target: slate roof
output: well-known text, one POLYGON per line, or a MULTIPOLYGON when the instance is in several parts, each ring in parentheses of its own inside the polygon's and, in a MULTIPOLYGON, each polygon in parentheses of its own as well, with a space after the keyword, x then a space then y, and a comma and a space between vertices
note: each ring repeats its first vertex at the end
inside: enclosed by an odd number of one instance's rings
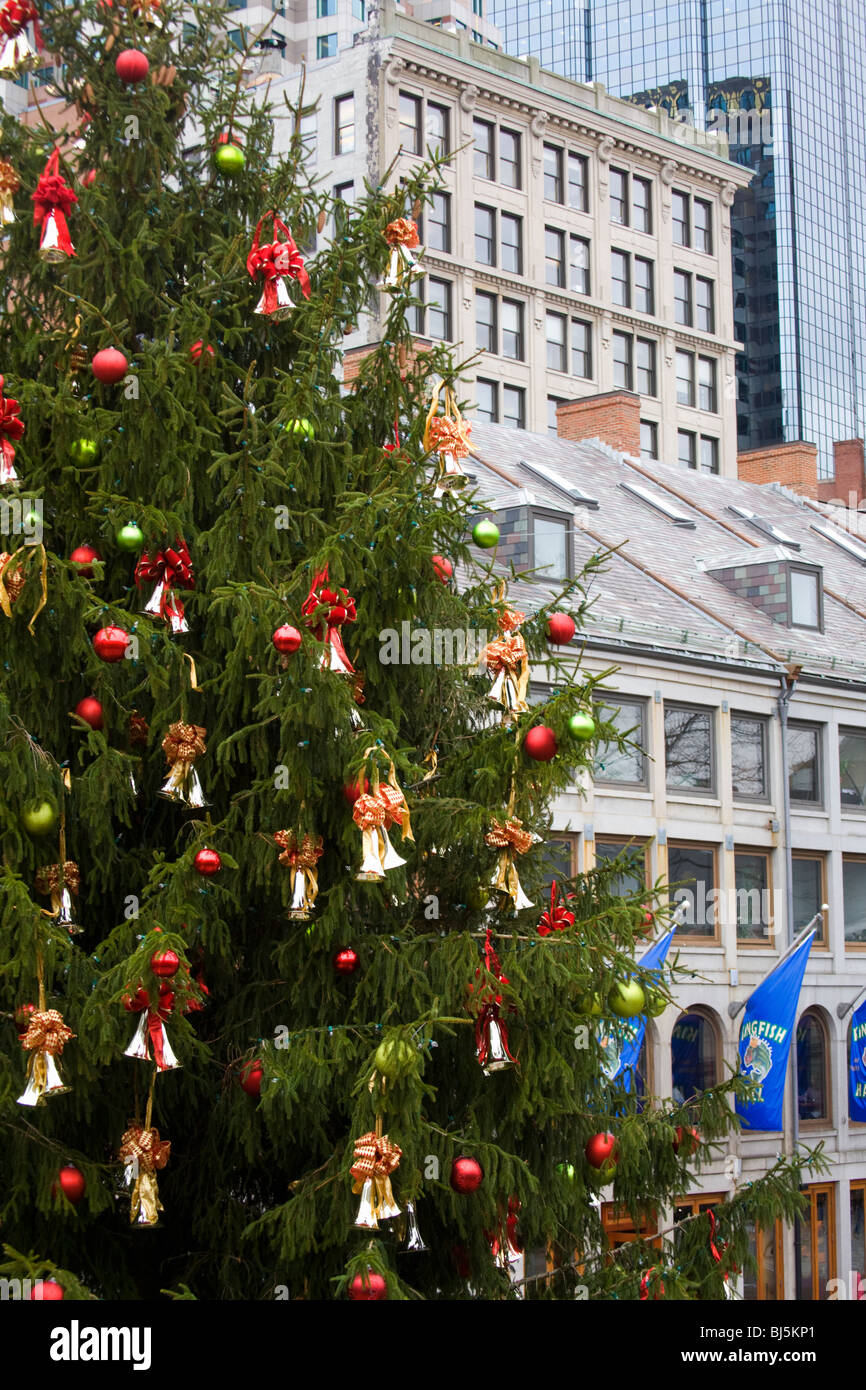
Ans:
MULTIPOLYGON (((574 561, 579 570, 593 553, 618 548, 589 587, 593 605, 585 634, 590 643, 653 648, 663 652, 781 672, 789 668, 841 683, 866 683, 866 565, 812 529, 816 524, 845 539, 846 533, 820 508, 775 485, 763 486, 633 459, 597 441, 572 442, 473 420, 471 439, 476 458, 469 461, 479 502, 498 510, 527 502, 572 514, 574 521, 574 561), (824 632, 786 627, 727 589, 708 571, 724 562, 759 562, 780 556, 821 566, 824 586, 824 632), (598 510, 577 507, 560 488, 528 471, 534 461, 600 503, 598 510), (799 544, 800 550, 774 543, 747 521, 726 510, 737 505, 770 522, 799 544), (621 484, 643 487, 648 495, 675 509, 694 525, 678 525, 621 484)), ((514 582, 509 590, 517 606, 532 611, 545 591, 541 582, 514 582)))

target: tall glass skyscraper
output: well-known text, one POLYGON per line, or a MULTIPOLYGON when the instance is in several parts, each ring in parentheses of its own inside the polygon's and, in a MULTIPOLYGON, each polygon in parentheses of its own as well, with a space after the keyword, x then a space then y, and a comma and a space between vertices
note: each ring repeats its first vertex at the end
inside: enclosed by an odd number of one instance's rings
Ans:
POLYGON ((798 438, 817 443, 820 476, 832 475, 832 442, 866 434, 866 0, 492 0, 492 14, 511 53, 536 55, 544 66, 584 81, 601 81, 614 93, 727 132, 733 158, 754 170, 752 184, 738 194, 732 212, 736 336, 746 345, 738 364, 738 436, 741 450, 798 438))

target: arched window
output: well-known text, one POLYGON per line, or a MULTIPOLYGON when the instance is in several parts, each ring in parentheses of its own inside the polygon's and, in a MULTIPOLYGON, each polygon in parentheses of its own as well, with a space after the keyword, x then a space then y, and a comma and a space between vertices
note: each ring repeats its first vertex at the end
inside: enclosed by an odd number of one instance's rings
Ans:
POLYGON ((719 1071, 719 1039, 715 1024, 703 1011, 691 1010, 680 1015, 674 1027, 671 1043, 672 1057, 672 1097, 678 1103, 682 1103, 718 1083, 719 1071))
POLYGON ((825 1121, 829 1120, 828 1052, 826 1031, 823 1021, 816 1010, 808 1010, 801 1015, 797 1028, 797 1068, 799 1117, 801 1122, 816 1121, 825 1121))

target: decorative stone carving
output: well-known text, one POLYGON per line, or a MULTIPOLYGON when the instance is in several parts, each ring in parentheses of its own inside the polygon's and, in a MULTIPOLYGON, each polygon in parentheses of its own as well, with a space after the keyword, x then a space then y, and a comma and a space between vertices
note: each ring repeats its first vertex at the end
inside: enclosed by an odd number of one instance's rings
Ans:
POLYGON ((548 116, 546 112, 542 111, 537 111, 532 117, 530 124, 530 128, 533 135, 537 137, 543 136, 546 130, 548 123, 548 116))
POLYGON ((610 160, 615 148, 615 141, 610 137, 605 135, 599 143, 597 148, 597 152, 599 160, 606 164, 610 160))
POLYGON ((727 207, 731 207, 734 201, 736 190, 736 186, 731 183, 726 183, 723 187, 720 194, 720 199, 723 205, 727 207))
POLYGON ((662 166, 660 172, 660 177, 663 183, 669 186, 672 184, 676 176, 678 167, 676 161, 672 160, 667 160, 662 166))
POLYGON ((477 86, 473 84, 467 84, 461 91, 459 97, 459 104, 461 109, 466 112, 470 112, 475 108, 479 92, 477 86))
POLYGON ((384 74, 386 82, 390 85, 397 85, 400 81, 405 68, 405 63, 403 59, 396 55, 389 58, 384 66, 384 74))

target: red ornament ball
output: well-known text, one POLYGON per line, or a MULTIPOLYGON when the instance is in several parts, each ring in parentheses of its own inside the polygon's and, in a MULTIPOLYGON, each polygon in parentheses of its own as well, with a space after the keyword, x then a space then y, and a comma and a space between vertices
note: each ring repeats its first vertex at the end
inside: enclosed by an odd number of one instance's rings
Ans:
POLYGON ((560 612, 556 612, 549 615, 547 626, 550 641, 555 644, 568 644, 575 635, 576 627, 574 620, 570 615, 560 612))
POLYGON ((171 949, 153 954, 150 963, 154 975, 161 978, 170 978, 177 972, 180 962, 178 955, 171 949))
POLYGON ((450 1184, 454 1191, 463 1194, 472 1193, 480 1187, 484 1176, 482 1167, 476 1159, 463 1156, 453 1161, 450 1177, 450 1184))
POLYGON ((101 703, 94 697, 85 697, 75 706, 75 714, 95 730, 102 730, 104 721, 104 712, 101 703))
POLYGON ((341 975, 351 975, 357 970, 359 963, 359 958, 357 953, 352 947, 346 947, 337 952, 333 958, 333 964, 337 973, 341 975))
POLYGON ((590 1165, 598 1170, 612 1163, 615 1164, 620 1160, 617 1151, 617 1142, 615 1136, 607 1132, 594 1135, 588 1142, 585 1148, 585 1156, 590 1165))
POLYGON ((696 1128, 677 1126, 675 1132, 675 1139, 673 1145, 675 1153, 679 1153, 681 1147, 686 1157, 693 1155, 701 1145, 701 1137, 696 1128))
POLYGON ((82 187, 89 188, 93 186, 97 176, 97 171, 95 168, 91 168, 84 173, 81 178, 82 187))
POLYGON ((125 85, 133 85, 144 80, 148 74, 150 66, 147 56, 141 51, 137 49, 129 49, 120 53, 115 62, 116 71, 119 78, 125 85))
POLYGON ((219 872, 221 865, 221 859, 218 853, 210 848, 205 847, 196 852, 194 859, 194 866, 197 872, 204 876, 212 876, 219 872))
POLYGON ((107 348, 96 353, 92 360, 91 366, 94 374, 98 380, 104 383, 113 384, 123 379, 127 372, 129 364, 127 358, 119 350, 112 348, 107 348))
POLYGON ((302 636, 298 629, 289 624, 283 624, 274 631, 272 638, 273 645, 280 653, 291 654, 298 650, 302 641, 302 636))
POLYGON ((551 761, 558 751, 557 741, 552 729, 543 725, 539 725, 530 729, 526 735, 523 744, 524 750, 529 757, 536 761, 547 762, 551 761))
POLYGON ((244 1066, 240 1080, 241 1087, 249 1095, 257 1099, 260 1097, 263 1075, 262 1063, 258 1059, 244 1066))
POLYGON ((114 663, 122 660, 129 645, 130 639, 125 630, 115 626, 109 626, 99 630, 95 635, 93 641, 94 650, 100 659, 108 663, 114 663))
POLYGON ((30 1300, 43 1301, 62 1301, 64 1297, 64 1291, 61 1285, 55 1280, 38 1280, 33 1286, 30 1293, 30 1300))
MULTIPOLYGON (((343 795, 348 802, 353 805, 362 793, 362 789, 358 783, 343 786, 343 795)), ((369 794, 370 788, 369 780, 365 778, 363 786, 363 794, 369 794)))
POLYGON ((349 1285, 349 1298, 354 1301, 378 1301, 387 1300, 387 1285, 384 1277, 368 1268, 365 1275, 356 1275, 349 1285))
POLYGON ((20 1033, 24 1033, 29 1026, 30 1018, 36 1011, 36 1005, 33 1003, 25 1003, 16 1007, 14 1015, 15 1023, 17 1028, 20 1033))
POLYGON ((193 361, 198 361, 204 355, 211 360, 215 358, 215 353, 214 348, 209 344, 205 344, 202 340, 198 340, 191 345, 189 350, 189 354, 193 361))
POLYGON ((82 577, 91 578, 93 575, 92 562, 101 560, 99 553, 91 546, 85 544, 75 548, 70 555, 70 561, 78 566, 82 577))
POLYGON ((434 570, 437 576, 443 584, 447 584, 453 575, 453 565, 451 561, 441 555, 435 554, 431 557, 434 570))
POLYGON ((68 1164, 60 1169, 58 1176, 59 1187, 69 1202, 75 1205, 83 1198, 86 1188, 86 1179, 79 1169, 73 1164, 68 1164))

